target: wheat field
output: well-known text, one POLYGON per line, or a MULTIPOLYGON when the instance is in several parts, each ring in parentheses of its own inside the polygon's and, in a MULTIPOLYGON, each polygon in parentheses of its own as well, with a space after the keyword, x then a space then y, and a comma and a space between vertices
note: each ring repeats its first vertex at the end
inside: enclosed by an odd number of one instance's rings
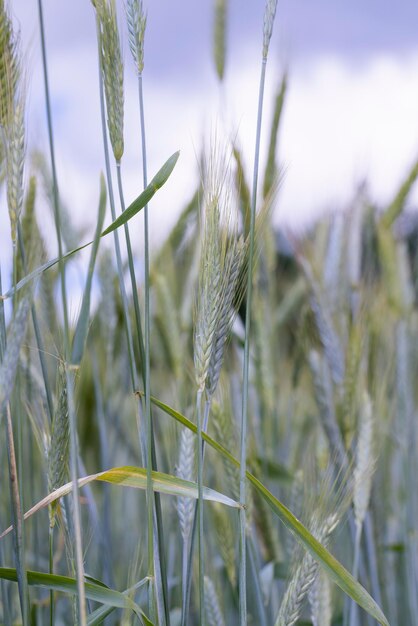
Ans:
MULTIPOLYGON (((287 75, 280 76, 270 119, 263 115, 270 45, 279 8, 276 0, 267 0, 259 15, 260 79, 251 96, 258 102, 253 153, 245 155, 231 129, 215 123, 198 152, 199 181, 192 183, 175 224, 159 246, 151 246, 149 213, 161 188, 175 188, 179 152, 172 153, 156 171, 148 172, 147 141, 154 131, 147 123, 147 17, 145 0, 92 0, 91 15, 96 27, 101 133, 96 140, 103 153, 103 173, 97 172, 97 215, 92 232, 79 232, 59 193, 63 172, 57 167, 54 122, 42 0, 38 2, 49 148, 44 154, 29 151, 27 105, 30 89, 24 46, 7 0, 0 0, 0 210, 9 214, 12 259, 0 273, 0 623, 6 626, 129 624, 185 626, 206 625, 418 626, 417 394, 413 380, 417 374, 418 222, 405 208, 418 175, 418 162, 412 164, 394 198, 384 207, 376 207, 361 185, 349 210, 320 220, 301 237, 276 228, 273 217, 285 179, 279 154, 280 133, 287 92, 287 75), (122 163, 131 132, 125 125, 125 72, 136 73, 141 179, 136 200, 126 203, 122 163), (71 268, 83 265, 83 295, 75 318, 70 312, 71 268), (42 230, 44 215, 53 211, 56 258, 42 230), (140 212, 144 229, 140 247, 130 240, 140 212), (121 23, 128 32, 128 46, 122 47, 121 23), (260 142, 263 128, 269 141, 260 142)), ((213 1, 213 66, 221 90, 228 54, 228 0, 213 1)))

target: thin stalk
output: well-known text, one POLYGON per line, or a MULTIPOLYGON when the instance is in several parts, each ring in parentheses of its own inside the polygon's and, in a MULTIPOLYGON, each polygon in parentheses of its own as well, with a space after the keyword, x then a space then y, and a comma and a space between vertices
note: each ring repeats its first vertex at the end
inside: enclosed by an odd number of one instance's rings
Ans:
MULTIPOLYGON (((5 626, 12 626, 11 616, 10 611, 9 599, 5 582, 4 580, 1 580, 0 586, 1 588, 1 598, 3 610, 3 618, 5 626)), ((4 567, 3 546, 0 542, 0 566, 4 567)))
POLYGON ((71 451, 70 458, 70 470, 73 483, 73 518, 75 542, 76 563, 77 575, 77 585, 79 597, 79 617, 81 626, 86 626, 87 622, 86 613, 86 602, 84 584, 84 569, 82 539, 80 502, 78 480, 74 481, 74 476, 78 476, 78 446, 76 425, 75 418, 75 411, 73 389, 74 391, 74 371, 69 369, 67 365, 66 371, 67 395, 70 430, 70 447, 71 451))
MULTIPOLYGON (((119 284, 121 295, 127 341, 130 372, 132 388, 135 392, 137 385, 132 330, 129 314, 127 294, 123 276, 123 267, 118 230, 113 232, 119 284)), ((99 88, 102 130, 102 134, 104 150, 106 176, 112 220, 116 220, 116 212, 111 172, 109 148, 107 139, 106 120, 102 77, 100 61, 100 48, 99 50, 99 88)), ((96 22, 97 29, 99 28, 97 20, 96 22)), ((99 36, 97 38, 99 42, 99 36)))
POLYGON ((372 514, 371 510, 367 511, 363 526, 365 546, 366 547, 367 561, 370 579, 372 593, 375 600, 382 607, 382 597, 379 580, 378 571, 378 564, 377 559, 376 544, 373 533, 372 514))
POLYGON ((19 594, 22 616, 22 622, 24 626, 29 626, 29 596, 24 559, 25 552, 24 543, 24 535, 23 518, 17 469, 13 430, 10 403, 8 403, 6 411, 6 430, 7 452, 9 474, 10 494, 12 503, 14 535, 17 569, 19 573, 19 594))
MULTIPOLYGON (((31 304, 31 315, 38 351, 45 390, 50 425, 52 423, 53 413, 53 409, 52 396, 48 379, 48 375, 44 347, 37 316, 35 304, 31 304)), ((27 263, 21 224, 19 220, 18 225, 18 242, 20 257, 21 257, 23 270, 26 275, 27 271, 27 263)), ((50 526, 49 535, 49 573, 53 575, 53 538, 54 528, 50 526)), ((54 592, 50 590, 50 625, 53 626, 54 622, 54 592)))
MULTIPOLYGON (((22 453, 21 416, 19 411, 17 420, 18 436, 18 444, 17 460, 14 438, 11 406, 8 402, 6 414, 6 438, 10 493, 14 523, 14 533, 15 555, 18 574, 18 579, 19 595, 22 617, 22 622, 24 626, 29 625, 29 594, 27 582, 25 563, 25 546, 23 510, 21 481, 19 481, 19 477, 22 479, 23 464, 22 453)), ((16 287, 17 281, 17 248, 15 244, 13 246, 13 268, 12 272, 13 278, 13 286, 16 287)), ((13 300, 13 307, 16 311, 17 303, 17 297, 14 293, 13 300)), ((18 380, 19 374, 17 371, 15 385, 18 380)), ((5 334, 5 344, 8 341, 5 334)), ((19 398, 19 391, 16 397, 19 398)))
MULTIPOLYGON (((6 344, 6 328, 4 310, 4 301, 0 299, 0 363, 2 362, 6 344)), ((11 622, 9 600, 5 582, 2 578, 0 582, 3 611, 3 615, 5 626, 10 626, 11 622)), ((3 545, 0 541, 0 563, 4 564, 3 549, 3 545)), ((0 270, 0 296, 2 293, 2 288, 1 267, 0 270)), ((0 420, 3 418, 0 414, 0 420)))
MULTIPOLYGON (((150 374, 150 271, 149 238, 149 220, 148 203, 144 208, 144 253, 145 287, 145 314, 144 327, 145 349, 145 412, 147 439, 147 495, 148 517, 148 564, 149 576, 154 576, 154 556, 153 549, 154 537, 153 526, 150 525, 153 520, 153 510, 154 498, 152 482, 152 437, 150 374)), ((143 92, 142 74, 139 74, 138 79, 139 102, 141 135, 141 146, 143 170, 143 187, 146 188, 148 183, 147 168, 147 160, 144 105, 143 92)))
POLYGON ((59 196, 55 155, 52 121, 52 114, 50 100, 50 94, 48 74, 45 35, 42 0, 38 0, 38 5, 41 41, 45 97, 47 120, 48 133, 53 189, 53 195, 54 217, 58 249, 59 265, 59 269, 61 281, 61 292, 63 307, 64 328, 66 348, 69 354, 69 329, 68 312, 65 277, 65 268, 63 260, 63 250, 61 232, 61 221, 59 205, 59 196))
MULTIPOLYGON (((65 278, 65 268, 63 260, 63 250, 61 232, 61 223, 59 203, 59 196, 55 156, 48 74, 44 22, 43 15, 42 0, 38 0, 39 20, 40 27, 43 69, 48 132, 52 177, 53 181, 54 219, 58 246, 59 266, 64 325, 65 356, 68 365, 70 357, 70 339, 65 278)), ((84 569, 80 511, 80 506, 78 498, 77 445, 77 436, 76 421, 73 392, 74 376, 69 376, 67 371, 67 383, 68 405, 70 428, 70 455, 71 477, 73 485, 75 544, 76 554, 76 571, 78 595, 79 617, 81 626, 86 626, 86 603, 84 583, 84 569)))
MULTIPOLYGON (((97 409, 97 419, 99 432, 100 450, 100 464, 102 469, 111 467, 108 446, 108 439, 106 429, 106 419, 98 367, 97 358, 94 351, 92 355, 93 379, 96 405, 97 409)), ((111 530, 110 486, 106 484, 103 491, 103 546, 102 553, 104 576, 104 582, 109 586, 114 587, 114 583, 111 565, 113 561, 113 546, 111 530)))
POLYGON ((198 468, 198 550, 199 572, 199 605, 200 625, 204 626, 205 620, 204 591, 204 523, 203 498, 203 454, 202 423, 202 402, 203 390, 199 389, 197 393, 196 403, 197 419, 198 468))
MULTIPOLYGON (((146 500, 151 503, 148 513, 148 523, 154 519, 152 512, 155 502, 156 514, 156 522, 157 526, 152 528, 148 542, 148 558, 152 560, 152 575, 149 571, 148 576, 151 584, 155 583, 154 534, 158 536, 159 556, 161 571, 161 579, 163 586, 162 595, 164 602, 164 612, 169 624, 168 594, 167 579, 162 573, 166 571, 164 549, 162 519, 161 507, 159 494, 153 492, 152 485, 152 471, 157 469, 154 437, 150 402, 148 402, 148 416, 146 416, 146 453, 144 457, 147 461, 147 494, 150 486, 150 497, 146 500), (152 460, 148 464, 148 459, 152 460)), ((148 366, 146 362, 145 350, 142 332, 142 326, 132 249, 128 224, 124 226, 134 306, 135 319, 137 328, 138 346, 141 361, 144 365, 142 372, 143 383, 148 392, 145 399, 146 409, 147 411, 147 400, 150 396, 149 322, 146 332, 148 345, 148 366)), ((125 212, 125 205, 120 162, 116 162, 118 186, 121 207, 121 211, 125 212)), ((146 306, 149 319, 149 250, 147 254, 148 268, 148 296, 146 306)))
MULTIPOLYGON (((188 548, 188 558, 185 565, 183 565, 183 580, 185 580, 185 588, 183 594, 183 600, 181 626, 187 626, 188 620, 188 612, 190 603, 191 587, 191 579, 193 556, 195 543, 198 514, 198 501, 196 501, 194 511, 192 529, 190 536, 190 540, 186 549, 188 548)), ((203 423, 203 431, 207 432, 208 423, 211 407, 211 399, 206 399, 205 404, 203 423)), ((202 462, 202 470, 203 470, 205 451, 205 442, 203 439, 201 444, 202 462)), ((184 554, 185 545, 182 549, 184 554)))
MULTIPOLYGON (((12 450, 13 454, 9 455, 9 475, 12 476, 12 472, 16 477, 16 484, 11 487, 16 487, 18 491, 12 488, 13 500, 13 504, 20 527, 17 531, 18 538, 17 542, 18 550, 21 550, 20 560, 22 587, 24 602, 22 606, 22 614, 23 624, 28 623, 30 610, 29 603, 29 593, 27 583, 25 563, 25 545, 24 520, 22 514, 24 509, 23 486, 23 443, 21 406, 19 400, 21 396, 20 372, 18 367, 14 385, 14 409, 17 434, 17 454, 15 449, 13 429, 11 419, 11 409, 7 417, 10 422, 10 427, 7 432, 11 439, 8 443, 12 450), (14 462, 16 467, 12 468, 10 465, 10 462, 14 462)), ((17 246, 13 244, 13 286, 16 287, 17 281, 17 257, 18 253, 17 246)), ((13 300, 13 307, 16 308, 17 304, 17 297, 15 293, 13 300)))
POLYGON ((262 116, 266 67, 267 59, 263 56, 261 69, 258 106, 256 137, 250 222, 250 235, 246 307, 244 356, 241 431, 240 468, 240 502, 242 506, 239 511, 240 530, 239 571, 239 603, 240 625, 247 626, 246 576, 246 466, 248 407, 249 385, 250 341, 250 330, 253 286, 252 273, 254 262, 255 221, 256 209, 259 160, 262 116))
POLYGON ((260 626, 267 626, 267 620, 260 580, 260 575, 259 577, 260 568, 255 547, 253 537, 248 537, 248 552, 249 564, 254 586, 254 590, 258 615, 258 622, 260 626))
MULTIPOLYGON (((125 326, 128 348, 129 364, 132 388, 134 394, 138 389, 137 373, 135 363, 134 349, 132 328, 129 313, 127 294, 123 276, 123 267, 120 246, 118 231, 114 230, 114 239, 119 285, 121 293, 123 311, 125 326)), ((109 149, 107 137, 105 106, 103 83, 100 60, 100 47, 98 52, 99 68, 99 88, 103 144, 104 148, 106 176, 109 195, 109 201, 111 209, 112 220, 116 220, 116 213, 113 186, 112 181, 109 149)), ((142 405, 139 396, 137 402, 137 418, 142 462, 145 463, 147 458, 147 445, 142 435, 143 429, 139 426, 142 421, 142 405)), ((139 314, 139 305, 135 308, 135 296, 137 302, 136 283, 134 279, 133 290, 134 305, 137 321, 139 314)), ((141 325, 138 328, 138 337, 140 354, 144 353, 141 340, 142 336, 141 325)), ((161 508, 157 508, 157 524, 159 519, 161 520, 161 508)), ((154 578, 148 578, 150 586, 154 585, 154 578)), ((161 541, 162 533, 162 522, 161 525, 161 532, 159 532, 159 541, 161 541)), ((163 563, 164 555, 162 554, 160 560, 163 569, 163 563)), ((165 604, 167 604, 167 595, 165 592, 164 596, 165 604)), ((152 459, 155 464, 155 452, 153 451, 152 459)), ((98 20, 96 20, 96 24, 97 32, 99 29, 98 20)), ((163 592, 166 584, 163 576, 163 592)), ((156 505, 161 501, 155 497, 156 505)), ((99 43, 99 34, 96 39, 99 43)))
MULTIPOLYGON (((54 527, 50 525, 49 530, 49 573, 53 574, 54 570, 53 563, 54 541, 54 527)), ((50 603, 49 620, 50 626, 54 626, 55 614, 54 593, 51 589, 49 595, 50 599, 50 603)))
MULTIPOLYGON (((354 545, 354 552, 352 572, 353 577, 357 579, 358 575, 359 563, 361 540, 362 531, 362 527, 360 524, 356 524, 356 531, 354 545)), ((357 605, 353 599, 350 603, 349 622, 349 626, 355 626, 358 621, 358 609, 357 605)))
MULTIPOLYGON (((3 359, 4 354, 6 347, 6 326, 4 308, 4 300, 0 297, 0 363, 3 359)), ((2 283, 1 266, 0 269, 0 296, 2 293, 2 283)))
MULTIPOLYGON (((132 248, 128 224, 124 224, 125 238, 127 249, 128 264, 131 282, 133 302, 134 306, 135 320, 137 328, 138 346, 141 362, 144 363, 144 348, 142 334, 142 326, 140 309, 139 304, 136 278, 134 265, 132 248)), ((116 162, 117 179, 120 203, 122 214, 125 210, 125 204, 123 190, 121 171, 121 162, 116 162)))
POLYGON ((183 541, 182 552, 182 609, 181 626, 185 626, 185 618, 186 612, 185 607, 187 606, 188 580, 188 570, 189 554, 190 538, 190 534, 186 541, 183 541))

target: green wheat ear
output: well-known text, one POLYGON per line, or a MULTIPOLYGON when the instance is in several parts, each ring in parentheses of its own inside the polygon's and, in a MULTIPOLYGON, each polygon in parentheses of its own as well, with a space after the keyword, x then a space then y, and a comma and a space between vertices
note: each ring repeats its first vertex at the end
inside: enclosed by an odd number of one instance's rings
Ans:
POLYGON ((129 41, 129 45, 138 75, 141 75, 144 67, 144 50, 145 34, 147 18, 143 6, 142 0, 127 0, 126 5, 126 12, 128 28, 129 41))
POLYGON ((228 0, 215 0, 214 34, 213 50, 216 70, 219 80, 223 80, 225 71, 226 49, 226 35, 228 4, 228 0))
MULTIPOLYGON (((69 459, 70 431, 67 396, 67 384, 65 371, 65 367, 62 363, 58 368, 57 395, 58 398, 52 423, 50 444, 48 452, 48 488, 50 492, 65 484, 68 480, 69 472, 69 459)), ((59 501, 54 501, 50 508, 50 525, 54 526, 59 501)))
POLYGON ((107 121, 110 139, 116 162, 120 162, 124 151, 124 139, 123 135, 124 121, 124 70, 120 38, 117 20, 115 0, 96 0, 96 7, 99 30, 99 40, 101 59, 101 67, 105 92, 107 115, 107 121))
POLYGON ((4 146, 5 166, 7 186, 7 202, 11 226, 12 244, 16 246, 17 236, 17 228, 23 204, 24 188, 23 184, 26 141, 25 132, 25 87, 22 79, 21 64, 20 36, 13 31, 12 24, 3 1, 0 6, 0 125, 2 129, 2 139, 4 146))

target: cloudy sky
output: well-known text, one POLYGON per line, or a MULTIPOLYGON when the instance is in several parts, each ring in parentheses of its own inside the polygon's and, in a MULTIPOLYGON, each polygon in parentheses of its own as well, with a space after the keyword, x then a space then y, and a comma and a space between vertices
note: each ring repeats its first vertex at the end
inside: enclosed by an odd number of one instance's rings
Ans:
MULTIPOLYGON (((269 130, 271 103, 285 67, 289 74, 289 88, 280 139, 280 159, 286 171, 275 217, 277 222, 296 228, 318 213, 348 208, 357 184, 367 177, 371 197, 381 205, 390 200, 418 153, 418 5, 411 0, 394 3, 387 0, 339 2, 328 0, 279 2, 267 76, 264 130, 269 130)), ((144 78, 150 175, 154 173, 171 153, 180 148, 182 155, 171 179, 152 204, 151 240, 156 244, 193 191, 197 178, 196 154, 200 148, 205 129, 218 124, 237 137, 244 150, 248 172, 252 165, 264 0, 230 0, 226 78, 223 88, 217 84, 212 59, 213 0, 144 0, 148 13, 144 78)), ((97 205, 99 173, 103 167, 99 109, 94 15, 90 0, 43 0, 44 8, 60 191, 76 222, 92 229, 97 205)), ((21 28, 28 78, 28 130, 30 147, 47 151, 47 142, 36 0, 11 0, 11 12, 21 28)), ((125 41, 126 80, 125 99, 126 151, 123 162, 124 179, 128 203, 142 191, 136 82, 128 48, 125 41)), ((9 227, 5 211, 0 211, 0 261, 4 267, 8 253, 9 227)), ((44 229, 49 231, 50 217, 42 207, 44 229)), ((118 4, 121 26, 124 30, 123 1, 118 4)), ((139 223, 132 226, 140 233, 139 223)))

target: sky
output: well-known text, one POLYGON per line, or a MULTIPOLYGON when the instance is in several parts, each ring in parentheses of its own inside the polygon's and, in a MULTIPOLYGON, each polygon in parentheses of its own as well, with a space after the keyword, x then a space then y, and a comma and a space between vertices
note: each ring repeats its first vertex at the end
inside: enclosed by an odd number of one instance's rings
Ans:
MULTIPOLYGON (((285 68, 290 78, 279 143, 279 158, 285 173, 275 212, 276 225, 298 230, 318 215, 349 208, 357 186, 366 178, 371 199, 381 206, 390 201, 418 154, 418 5, 411 0, 394 3, 384 0, 361 1, 299 0, 279 2, 267 71, 262 147, 262 156, 267 151, 266 138, 270 124, 273 98, 285 68)), ((264 0, 229 0, 226 76, 222 87, 217 83, 212 56, 213 0, 143 0, 148 16, 146 36, 144 82, 149 168, 151 176, 174 151, 180 149, 182 154, 170 181, 155 197, 151 207, 151 244, 157 245, 193 192, 198 179, 197 155, 210 128, 221 127, 226 136, 236 136, 243 150, 249 179, 252 168, 264 5, 264 0)), ((94 13, 89 0, 43 0, 60 193, 76 223, 93 232, 98 197, 99 175, 104 166, 100 125, 94 13)), ((28 83, 28 152, 36 148, 48 154, 37 8, 37 0, 12 0, 10 5, 15 24, 20 24, 28 83)), ((125 154, 122 162, 126 200, 131 202, 141 191, 140 143, 136 80, 125 35, 123 1, 117 2, 124 39, 125 77, 125 154)), ((0 263, 4 266, 9 255, 9 228, 6 210, 0 211, 0 263)), ((54 251, 51 217, 43 204, 40 208, 42 226, 54 251)), ((132 224, 135 245, 142 245, 140 218, 132 224)))

